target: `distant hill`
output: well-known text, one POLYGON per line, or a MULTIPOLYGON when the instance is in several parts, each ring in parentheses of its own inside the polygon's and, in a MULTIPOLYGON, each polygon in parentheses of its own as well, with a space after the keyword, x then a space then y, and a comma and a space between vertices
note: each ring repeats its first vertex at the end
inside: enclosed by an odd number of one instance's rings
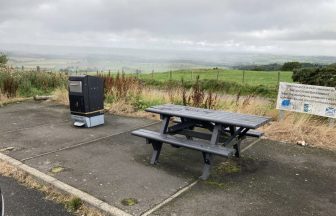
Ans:
POLYGON ((67 68, 87 69, 88 68, 98 70, 121 70, 124 68, 138 69, 142 71, 162 71, 195 68, 211 68, 215 67, 224 68, 238 68, 242 69, 254 67, 262 67, 262 70, 277 70, 283 63, 292 61, 307 62, 314 64, 330 64, 336 62, 336 57, 330 56, 302 56, 282 55, 251 53, 236 53, 209 51, 187 50, 170 50, 130 49, 97 47, 78 47, 48 46, 18 45, 0 44, 0 50, 6 53, 9 58, 9 64, 19 67, 23 65, 26 67, 36 67, 38 64, 42 68, 56 69, 67 68))

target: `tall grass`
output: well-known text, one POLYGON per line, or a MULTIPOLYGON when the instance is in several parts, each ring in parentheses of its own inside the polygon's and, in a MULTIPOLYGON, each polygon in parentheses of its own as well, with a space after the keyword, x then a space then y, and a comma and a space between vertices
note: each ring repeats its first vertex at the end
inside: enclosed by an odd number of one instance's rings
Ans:
POLYGON ((267 138, 280 141, 287 142, 295 143, 299 141, 305 141, 309 145, 319 147, 328 148, 326 149, 336 150, 336 128, 328 125, 327 119, 306 114, 298 113, 288 112, 286 116, 283 120, 274 121, 269 125, 264 127, 263 130, 266 134, 267 138))
POLYGON ((142 90, 143 86, 139 80, 137 78, 133 77, 127 77, 124 73, 120 75, 118 72, 117 76, 113 77, 106 75, 100 75, 100 76, 104 81, 105 98, 106 98, 108 102, 112 102, 124 100, 132 101, 137 98, 138 98, 142 90))
POLYGON ((66 86, 67 82, 67 76, 61 73, 41 72, 32 71, 26 72, 22 72, 12 71, 8 69, 0 69, 0 93, 5 96, 9 98, 13 98, 19 96, 23 97, 27 97, 32 96, 38 94, 47 94, 52 92, 56 88, 66 86))

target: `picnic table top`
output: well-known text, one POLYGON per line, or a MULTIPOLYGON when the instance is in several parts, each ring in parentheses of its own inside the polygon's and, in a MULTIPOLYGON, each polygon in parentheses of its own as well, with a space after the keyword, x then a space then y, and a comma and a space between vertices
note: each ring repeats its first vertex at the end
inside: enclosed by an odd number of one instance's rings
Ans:
POLYGON ((271 118, 267 117, 260 116, 247 114, 214 110, 184 106, 180 105, 167 104, 163 105, 153 106, 145 110, 145 111, 159 114, 186 118, 210 122, 223 124, 225 125, 243 127, 251 129, 255 129, 265 124, 271 120, 271 118))

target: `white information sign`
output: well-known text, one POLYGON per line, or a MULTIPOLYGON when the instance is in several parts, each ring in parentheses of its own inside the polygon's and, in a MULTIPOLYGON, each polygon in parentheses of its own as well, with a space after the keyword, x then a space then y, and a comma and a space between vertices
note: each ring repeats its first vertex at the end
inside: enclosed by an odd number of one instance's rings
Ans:
POLYGON ((278 95, 277 102, 277 109, 291 111, 306 113, 327 117, 332 118, 336 118, 336 89, 332 87, 328 87, 311 85, 307 85, 290 83, 280 82, 278 95))

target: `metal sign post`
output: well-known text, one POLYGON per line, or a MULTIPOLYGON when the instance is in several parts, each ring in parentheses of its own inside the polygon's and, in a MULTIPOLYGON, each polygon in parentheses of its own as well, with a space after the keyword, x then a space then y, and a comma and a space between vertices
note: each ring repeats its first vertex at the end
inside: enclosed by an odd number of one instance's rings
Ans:
POLYGON ((333 118, 329 118, 329 127, 333 128, 335 125, 335 119, 333 118))
POLYGON ((279 110, 279 121, 280 121, 284 120, 285 116, 285 111, 283 110, 279 110))

